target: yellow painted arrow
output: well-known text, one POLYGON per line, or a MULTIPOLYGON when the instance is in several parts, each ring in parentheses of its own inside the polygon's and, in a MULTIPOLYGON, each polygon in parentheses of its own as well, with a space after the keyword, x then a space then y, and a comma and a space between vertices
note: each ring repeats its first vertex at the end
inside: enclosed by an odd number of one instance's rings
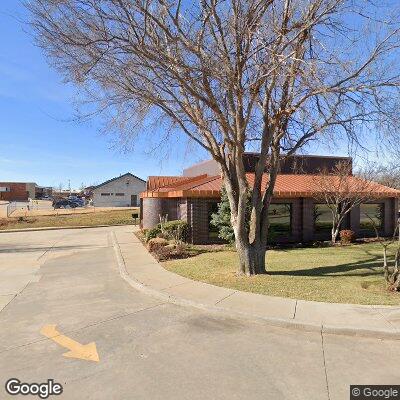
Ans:
POLYGON ((70 350, 62 355, 71 358, 76 358, 90 361, 99 362, 99 358, 95 342, 83 345, 66 336, 59 333, 56 329, 56 325, 46 325, 41 329, 40 333, 52 340, 58 344, 70 350))

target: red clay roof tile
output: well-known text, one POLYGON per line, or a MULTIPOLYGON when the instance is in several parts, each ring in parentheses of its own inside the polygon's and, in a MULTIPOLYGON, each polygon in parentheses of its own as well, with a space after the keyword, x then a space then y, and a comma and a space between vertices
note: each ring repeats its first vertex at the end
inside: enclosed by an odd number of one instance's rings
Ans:
MULTIPOLYGON (((219 176, 213 176, 201 175, 194 177, 149 177, 147 187, 147 191, 142 193, 141 197, 219 197, 222 185, 222 178, 219 176)), ((297 175, 278 175, 274 191, 274 196, 291 198, 298 197, 314 197, 317 191, 316 179, 315 175, 297 175)), ((393 189, 373 182, 373 189, 378 197, 400 197, 400 190, 393 189)), ((349 176, 349 186, 357 187, 360 178, 349 176)), ((254 182, 254 174, 250 173, 246 175, 250 188, 254 182)), ((332 180, 332 188, 337 187, 337 183, 338 177, 332 176, 327 178, 332 180)), ((269 174, 264 174, 262 180, 263 188, 267 183, 269 178, 269 174)))

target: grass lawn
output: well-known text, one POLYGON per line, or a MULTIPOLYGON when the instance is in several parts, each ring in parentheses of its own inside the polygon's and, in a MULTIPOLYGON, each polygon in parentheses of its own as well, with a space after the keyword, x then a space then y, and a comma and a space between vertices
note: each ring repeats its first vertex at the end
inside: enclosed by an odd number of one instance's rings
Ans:
POLYGON ((232 251, 206 252, 191 258, 164 262, 163 266, 168 270, 192 279, 216 285, 260 294, 316 301, 344 303, 367 304, 400 305, 400 293, 393 293, 386 291, 381 265, 382 253, 380 244, 374 243, 367 243, 348 246, 338 247, 307 248, 272 250, 267 252, 267 264, 268 274, 251 277, 236 276, 237 262, 236 253, 232 251))
POLYGON ((0 219, 0 230, 9 229, 22 229, 27 228, 50 227, 75 226, 85 226, 108 225, 118 225, 131 224, 134 222, 131 215, 132 215, 133 210, 115 210, 110 211, 102 211, 90 213, 74 214, 65 214, 45 216, 35 216, 23 217, 22 221, 17 217, 5 219, 0 219))

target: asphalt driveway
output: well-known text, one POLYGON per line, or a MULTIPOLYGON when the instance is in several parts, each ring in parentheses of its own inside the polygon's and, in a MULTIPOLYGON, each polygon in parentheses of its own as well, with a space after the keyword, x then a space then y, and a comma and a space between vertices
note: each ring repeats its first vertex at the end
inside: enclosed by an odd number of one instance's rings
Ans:
POLYGON ((398 342, 312 333, 271 327, 265 324, 217 316, 194 309, 161 302, 134 290, 120 278, 109 236, 110 231, 126 227, 73 230, 63 230, 0 234, 0 394, 0 398, 16 398, 5 394, 4 385, 9 378, 17 378, 23 382, 44 382, 51 378, 63 386, 63 395, 54 398, 77 399, 175 399, 290 399, 318 400, 325 399, 349 399, 349 384, 395 384, 400 382, 400 373, 397 367, 400 356, 400 347, 398 342), (62 356, 73 346, 84 345, 95 342, 99 362, 62 356), (43 327, 56 325, 59 340, 43 335, 43 327))

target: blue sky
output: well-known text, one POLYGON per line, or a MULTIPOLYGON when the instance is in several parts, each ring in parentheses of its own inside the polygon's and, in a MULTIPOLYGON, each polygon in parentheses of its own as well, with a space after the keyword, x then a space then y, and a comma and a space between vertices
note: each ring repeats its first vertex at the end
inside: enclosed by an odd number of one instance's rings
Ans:
POLYGON ((100 182, 128 171, 145 178, 149 175, 166 174, 179 174, 185 166, 205 158, 203 154, 193 150, 188 152, 184 141, 173 143, 161 153, 157 150, 149 154, 148 149, 151 138, 142 138, 132 153, 126 154, 112 146, 112 137, 100 133, 103 124, 97 119, 83 124, 73 121, 75 109, 73 105, 74 89, 62 83, 60 76, 48 66, 39 48, 35 47, 31 36, 24 31, 23 26, 17 19, 26 19, 25 10, 18 0, 1 0, 0 5, 0 34, 3 39, 0 44, 0 181, 32 181, 42 185, 58 186, 61 181, 66 186, 70 178, 72 187, 78 187, 83 183, 87 185, 96 182, 100 182), (172 148, 169 157, 164 156, 172 148))
MULTIPOLYGON (((150 175, 179 175, 184 167, 209 157, 193 145, 188 148, 186 141, 180 138, 163 146, 156 146, 160 132, 155 130, 152 136, 141 137, 132 152, 124 154, 112 145, 113 136, 99 133, 103 126, 100 120, 95 119, 84 123, 74 122, 75 108, 73 104, 74 88, 62 83, 61 76, 48 66, 40 49, 34 46, 32 37, 24 31, 24 25, 19 21, 27 19, 26 12, 19 0, 0 0, 0 34, 3 39, 0 44, 0 181, 32 181, 44 186, 57 186, 61 183, 66 187, 70 179, 72 187, 77 188, 82 184, 88 185, 100 182, 129 171, 145 179, 150 175), (151 153, 148 148, 156 148, 151 153)), ((330 154, 331 150, 318 146, 313 149, 313 153, 330 154)), ((335 150, 337 155, 346 155, 347 150, 335 150)))

